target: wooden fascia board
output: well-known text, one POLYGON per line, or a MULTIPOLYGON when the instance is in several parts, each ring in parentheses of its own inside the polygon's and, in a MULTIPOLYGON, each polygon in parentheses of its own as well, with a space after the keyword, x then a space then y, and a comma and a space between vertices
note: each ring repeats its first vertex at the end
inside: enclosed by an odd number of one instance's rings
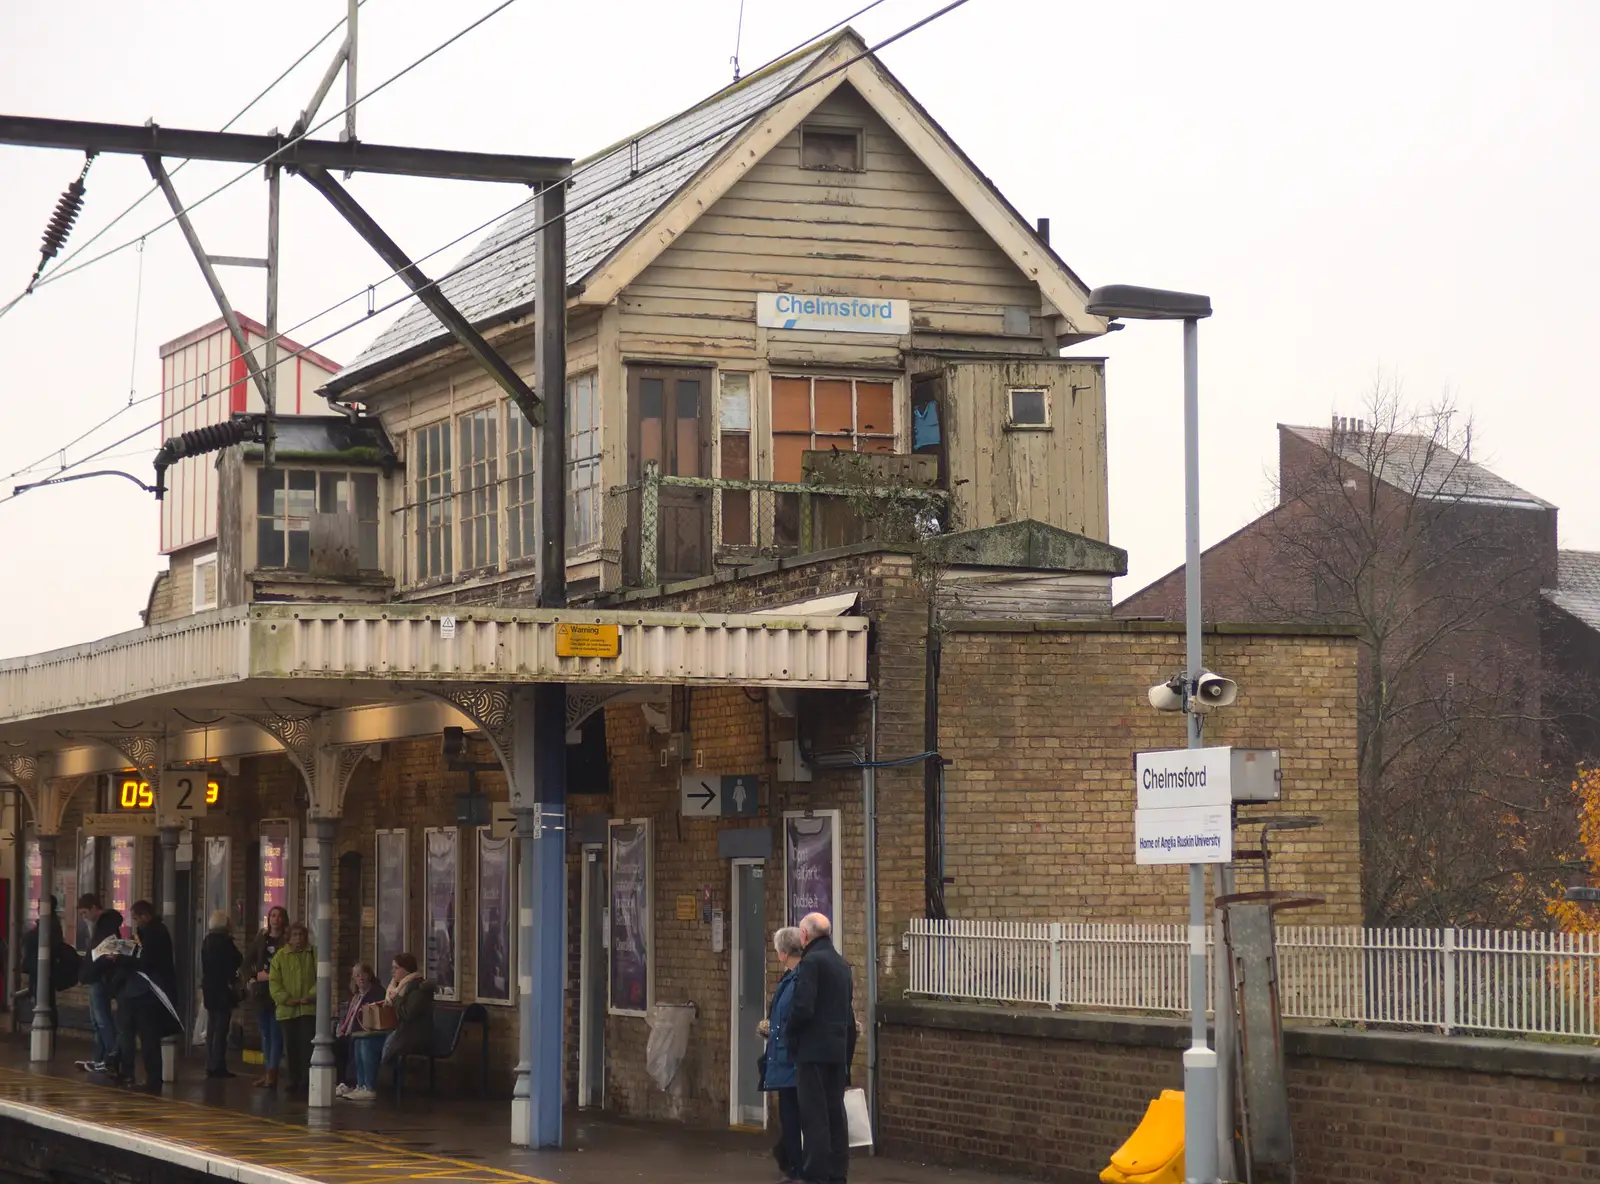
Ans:
POLYGON ((1070 324, 1073 336, 1086 336, 1107 332, 1107 320, 1086 312, 1087 292, 1041 247, 1033 233, 949 145, 946 136, 908 102, 897 84, 884 77, 874 58, 867 57, 854 63, 842 74, 874 110, 973 217, 981 227, 1029 279, 1038 285, 1045 300, 1070 324))
MULTIPOLYGON (((782 101, 729 143, 607 261, 584 281, 577 303, 585 305, 608 305, 744 176, 850 75, 847 69, 782 101)), ((815 62, 798 84, 840 65, 854 48, 847 39, 815 62)))

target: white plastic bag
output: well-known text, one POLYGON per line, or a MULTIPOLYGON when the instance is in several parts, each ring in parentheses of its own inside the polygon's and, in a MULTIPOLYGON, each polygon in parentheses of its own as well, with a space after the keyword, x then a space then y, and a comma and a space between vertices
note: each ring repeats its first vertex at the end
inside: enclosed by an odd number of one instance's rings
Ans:
POLYGON ((192 1044, 196 1046, 203 1045, 206 1041, 208 1026, 208 1014, 206 1009, 202 1007, 197 1009, 193 1032, 192 1044))
POLYGON ((859 1087, 845 1090, 844 1103, 847 1125, 849 1146, 853 1148, 858 1147, 871 1146, 873 1142, 870 1123, 870 1116, 865 1091, 859 1087))
POLYGON ((657 1004, 649 1008, 646 1018, 650 1031, 646 1052, 646 1070, 661 1090, 665 1091, 671 1083, 687 1051, 690 1027, 697 1013, 692 1005, 657 1004))

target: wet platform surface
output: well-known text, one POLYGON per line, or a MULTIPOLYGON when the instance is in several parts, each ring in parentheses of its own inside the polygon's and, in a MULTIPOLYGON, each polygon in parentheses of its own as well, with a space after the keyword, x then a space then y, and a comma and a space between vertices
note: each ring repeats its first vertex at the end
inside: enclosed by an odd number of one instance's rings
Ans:
MULTIPOLYGON (((773 1184, 778 1178, 768 1150, 775 1136, 581 1115, 570 1124, 566 1150, 532 1152, 509 1145, 510 1102, 496 1099, 429 1097, 424 1087, 368 1103, 337 1102, 331 1110, 310 1111, 303 1101, 251 1087, 249 1075, 227 1080, 205 1080, 197 1061, 184 1062, 177 1081, 158 1096, 122 1089, 71 1068, 84 1047, 64 1040, 50 1065, 30 1065, 24 1039, 0 1035, 0 1114, 16 1119, 91 1124, 140 1140, 144 1154, 162 1155, 158 1144, 327 1184, 382 1184, 386 1181, 427 1180, 451 1184, 619 1184, 623 1182, 773 1184)), ((1016 1184, 1011 1178, 859 1155, 852 1159, 851 1180, 867 1184, 1016 1184)))

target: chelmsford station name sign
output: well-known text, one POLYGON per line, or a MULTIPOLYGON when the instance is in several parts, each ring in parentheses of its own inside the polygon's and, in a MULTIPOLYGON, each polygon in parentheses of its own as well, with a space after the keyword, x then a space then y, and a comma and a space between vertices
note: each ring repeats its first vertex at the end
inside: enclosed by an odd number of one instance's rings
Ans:
POLYGON ((1135 767, 1137 806, 1135 813, 1135 856, 1138 865, 1225 863, 1232 861, 1232 749, 1225 747, 1155 751, 1136 754, 1135 767))
POLYGON ((894 334, 902 335, 910 332, 909 302, 905 300, 777 293, 759 293, 757 300, 757 324, 762 327, 793 330, 894 334))

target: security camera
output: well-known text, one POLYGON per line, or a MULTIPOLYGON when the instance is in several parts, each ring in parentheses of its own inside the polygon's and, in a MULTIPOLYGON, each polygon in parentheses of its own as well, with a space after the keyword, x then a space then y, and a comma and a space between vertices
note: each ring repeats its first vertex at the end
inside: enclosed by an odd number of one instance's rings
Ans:
POLYGON ((1147 694, 1150 705, 1158 711, 1169 712, 1178 712, 1183 711, 1182 676, 1178 676, 1168 682, 1150 687, 1147 694))
POLYGON ((1203 672, 1197 681, 1194 693, 1191 698, 1191 711, 1204 713, 1218 707, 1225 707, 1234 703, 1238 694, 1238 687, 1235 681, 1210 672, 1203 672))
POLYGON ((458 761, 466 755, 466 749, 465 730, 458 726, 445 726, 442 733, 442 755, 447 763, 458 761))

